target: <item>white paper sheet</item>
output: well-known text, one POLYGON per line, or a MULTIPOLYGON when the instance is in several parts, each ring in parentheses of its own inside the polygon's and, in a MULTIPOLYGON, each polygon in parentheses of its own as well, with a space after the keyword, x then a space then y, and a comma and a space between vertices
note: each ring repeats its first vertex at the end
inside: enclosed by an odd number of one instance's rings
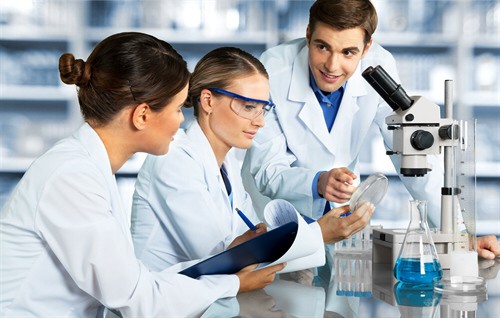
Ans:
POLYGON ((292 245, 285 254, 273 263, 261 263, 258 268, 261 268, 285 262, 287 263, 285 268, 278 273, 285 273, 324 265, 325 261, 325 253, 323 240, 321 230, 316 221, 308 225, 290 202, 279 199, 269 201, 264 210, 264 217, 267 224, 272 229, 293 221, 299 224, 296 237, 292 245))

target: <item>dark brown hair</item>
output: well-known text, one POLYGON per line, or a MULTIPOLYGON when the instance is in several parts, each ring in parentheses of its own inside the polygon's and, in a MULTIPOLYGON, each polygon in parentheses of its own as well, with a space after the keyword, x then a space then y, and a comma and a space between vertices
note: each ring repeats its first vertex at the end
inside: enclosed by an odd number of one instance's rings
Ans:
POLYGON ((322 22, 332 27, 337 30, 344 30, 359 27, 363 29, 365 33, 364 43, 367 44, 370 40, 377 27, 378 21, 376 10, 369 0, 316 0, 310 8, 309 21, 309 30, 312 35, 317 22, 322 22))
POLYGON ((262 63, 255 57, 249 53, 235 47, 222 47, 213 50, 208 53, 198 61, 191 76, 187 101, 184 107, 194 107, 194 115, 197 116, 199 109, 199 98, 203 89, 214 88, 224 89, 230 86, 232 82, 240 78, 254 74, 261 74, 268 79, 268 74, 262 63))
POLYGON ((86 61, 75 59, 72 54, 66 53, 61 56, 59 62, 60 79, 67 84, 76 84, 78 88, 78 98, 82 114, 85 120, 98 125, 106 124, 119 112, 123 109, 143 102, 147 103, 153 111, 159 111, 170 102, 172 98, 188 84, 189 74, 186 63, 170 44, 147 34, 132 32, 114 34, 105 39, 96 46, 86 61))

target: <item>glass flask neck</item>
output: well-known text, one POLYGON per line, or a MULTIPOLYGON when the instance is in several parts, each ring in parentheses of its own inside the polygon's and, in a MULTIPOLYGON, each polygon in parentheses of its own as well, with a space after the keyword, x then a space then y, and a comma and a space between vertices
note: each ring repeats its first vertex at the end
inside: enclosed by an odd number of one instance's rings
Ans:
POLYGON ((427 202, 418 200, 410 200, 410 220, 409 229, 419 229, 424 230, 428 229, 427 218, 427 202))

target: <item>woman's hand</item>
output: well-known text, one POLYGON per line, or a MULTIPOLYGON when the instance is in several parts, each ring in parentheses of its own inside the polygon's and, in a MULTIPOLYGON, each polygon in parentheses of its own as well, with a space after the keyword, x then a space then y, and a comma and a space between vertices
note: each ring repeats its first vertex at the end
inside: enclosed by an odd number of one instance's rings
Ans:
POLYGON ((349 206, 344 206, 333 209, 319 219, 317 221, 320 226, 323 236, 324 243, 329 244, 338 242, 349 237, 353 234, 359 231, 369 224, 370 219, 374 212, 375 208, 373 204, 367 202, 360 206, 356 211, 352 212, 349 216, 341 217, 345 213, 349 212, 349 206))
POLYGON ((253 231, 254 230, 249 230, 234 239, 228 247, 227 249, 231 248, 242 243, 254 238, 262 234, 267 232, 267 227, 265 223, 260 223, 256 225, 257 230, 253 231))
POLYGON ((254 290, 263 288, 270 284, 274 281, 276 272, 281 271, 286 265, 282 263, 257 270, 253 270, 257 267, 257 264, 250 265, 244 268, 237 273, 236 274, 240 280, 240 284, 239 293, 246 292, 254 290))

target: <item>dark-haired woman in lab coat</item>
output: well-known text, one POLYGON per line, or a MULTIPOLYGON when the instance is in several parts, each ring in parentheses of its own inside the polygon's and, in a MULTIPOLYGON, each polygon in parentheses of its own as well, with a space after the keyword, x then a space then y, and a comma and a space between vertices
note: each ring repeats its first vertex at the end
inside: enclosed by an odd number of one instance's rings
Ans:
POLYGON ((260 288, 272 282, 275 273, 282 265, 257 271, 247 268, 234 275, 217 275, 195 279, 173 273, 174 269, 155 273, 150 271, 135 257, 128 222, 116 184, 115 173, 135 152, 145 152, 157 155, 167 153, 170 143, 183 120, 181 108, 187 96, 189 73, 184 60, 168 43, 142 33, 120 33, 109 37, 98 44, 86 61, 76 59, 69 53, 60 57, 59 71, 63 82, 77 85, 79 102, 85 122, 73 135, 61 141, 34 162, 25 174, 0 213, 0 287, 0 316, 67 317, 101 317, 105 307, 117 310, 125 317, 191 316, 199 314, 218 298, 235 296, 237 292, 260 288))

